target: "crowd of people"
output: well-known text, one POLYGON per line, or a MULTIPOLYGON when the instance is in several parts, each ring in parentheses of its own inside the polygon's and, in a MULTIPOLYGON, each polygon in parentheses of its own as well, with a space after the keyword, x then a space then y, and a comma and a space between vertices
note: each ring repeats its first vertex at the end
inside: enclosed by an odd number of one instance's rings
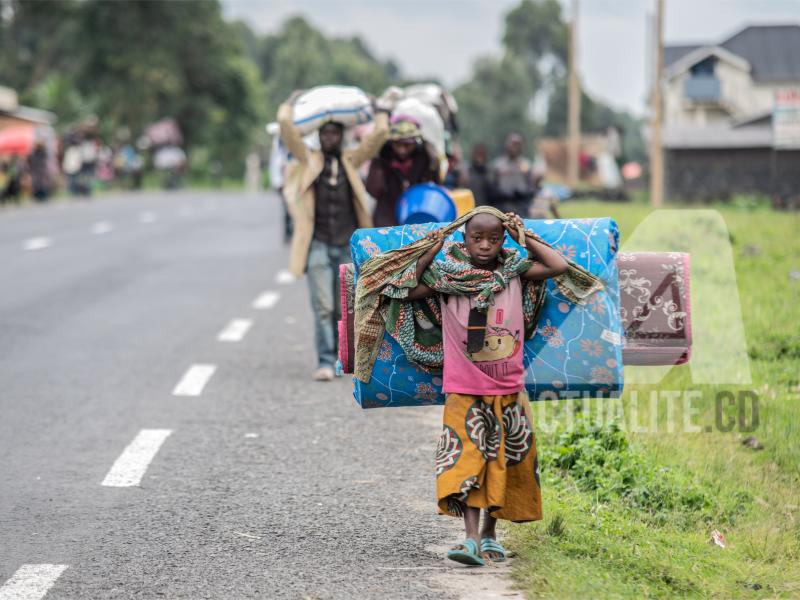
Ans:
POLYGON ((64 140, 61 161, 62 172, 66 180, 66 187, 69 193, 76 196, 90 196, 97 185, 108 187, 115 185, 131 189, 139 189, 142 183, 143 160, 140 154, 132 144, 124 143, 113 147, 105 142, 97 135, 70 134, 64 140))
POLYGON ((503 211, 533 218, 558 217, 555 198, 541 188, 541 175, 536 172, 532 162, 523 155, 524 141, 521 135, 513 132, 508 135, 503 154, 490 162, 486 146, 479 143, 473 147, 469 164, 461 160, 457 144, 451 144, 445 169, 433 145, 424 138, 420 123, 409 115, 392 113, 398 98, 386 94, 374 102, 375 118, 370 131, 354 146, 345 148, 345 126, 331 119, 318 129, 318 139, 308 141, 293 120, 294 103, 301 92, 297 92, 280 107, 271 163, 272 184, 284 198, 284 239, 291 242, 290 271, 297 277, 307 275, 316 333, 317 366, 312 376, 316 381, 329 381, 334 378, 338 344, 339 294, 339 265, 350 261, 349 240, 356 228, 396 226, 398 201, 406 190, 418 184, 433 183, 452 188, 470 188, 477 206, 491 206, 503 211))
POLYGON ((19 204, 22 193, 29 193, 36 201, 45 201, 50 195, 53 185, 53 179, 52 170, 49 165, 48 154, 44 144, 38 142, 28 156, 12 156, 0 159, 0 204, 14 203, 19 204))
MULTIPOLYGON (((403 193, 416 184, 429 183, 471 189, 477 206, 440 230, 430 231, 426 238, 397 251, 373 255, 368 272, 360 272, 355 310, 356 342, 354 375, 360 381, 369 382, 389 314, 415 331, 394 337, 409 358, 419 353, 441 367, 445 403, 442 435, 436 461, 438 513, 464 519, 466 538, 447 553, 451 560, 473 566, 506 560, 506 551, 496 536, 496 520, 535 521, 542 517, 536 444, 529 421, 521 343, 535 333, 545 279, 571 277, 568 289, 582 291, 572 301, 603 287, 595 277, 575 265, 525 227, 521 217, 545 218, 558 217, 555 199, 544 192, 532 161, 523 156, 524 140, 518 132, 508 134, 502 155, 491 161, 484 145, 473 146, 469 164, 463 164, 452 144, 445 168, 415 119, 394 110, 392 98, 384 95, 374 103, 375 117, 371 130, 352 147, 345 147, 345 125, 332 119, 320 125, 316 139, 308 140, 296 125, 293 102, 298 92, 278 109, 279 140, 274 148, 281 150, 286 167, 275 174, 293 228, 289 269, 295 277, 306 275, 315 325, 317 364, 311 378, 320 382, 334 380, 338 352, 338 321, 340 317, 339 266, 351 261, 349 241, 356 228, 399 226, 396 208, 403 193), (440 317, 421 321, 422 301, 439 304, 440 317), (462 226, 464 242, 449 244, 441 261, 446 236, 462 226), (442 459, 442 449, 452 437, 457 440, 458 453, 442 459), (507 235, 526 250, 503 247, 507 235), (441 338, 432 339, 430 330, 439 327, 441 338), (486 435, 474 435, 479 421, 486 435), (426 329, 419 337, 416 328, 426 329)), ((283 163, 274 159, 273 168, 283 163)))
MULTIPOLYGON (((19 203, 23 196, 42 202, 47 200, 60 188, 75 197, 90 197, 95 190, 115 188, 136 190, 142 187, 146 167, 158 174, 165 189, 174 189, 182 186, 187 166, 187 157, 180 143, 169 137, 157 141, 148 131, 134 143, 126 131, 119 131, 114 142, 105 140, 94 123, 77 125, 59 139, 51 128, 45 128, 48 134, 40 140, 38 132, 35 142, 30 149, 0 155, 0 199, 1 203, 19 203)), ((208 170, 213 174, 213 164, 208 170)), ((170 133, 174 137, 180 134, 170 133)))
POLYGON ((19 203, 22 196, 28 195, 38 202, 45 202, 63 184, 70 195, 89 197, 95 189, 116 186, 128 189, 138 189, 142 186, 143 158, 133 145, 126 143, 113 147, 106 143, 97 135, 68 134, 56 147, 49 148, 43 143, 37 143, 27 156, 13 155, 0 160, 0 198, 3 203, 19 203))

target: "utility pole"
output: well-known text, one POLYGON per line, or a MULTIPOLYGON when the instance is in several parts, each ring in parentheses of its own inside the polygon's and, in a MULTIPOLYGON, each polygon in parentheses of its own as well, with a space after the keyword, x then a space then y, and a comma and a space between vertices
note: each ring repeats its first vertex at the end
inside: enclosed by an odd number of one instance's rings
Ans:
POLYGON ((577 25, 579 5, 579 0, 572 0, 572 13, 569 28, 569 58, 568 62, 569 74, 568 99, 568 145, 567 168, 567 182, 570 187, 576 187, 579 181, 580 124, 580 106, 581 94, 579 86, 577 70, 577 25))
POLYGON ((664 0, 656 0, 657 6, 655 29, 655 64, 651 102, 650 177, 650 196, 652 207, 659 208, 663 205, 664 182, 664 161, 662 145, 662 130, 663 112, 662 89, 663 67, 663 38, 664 0))

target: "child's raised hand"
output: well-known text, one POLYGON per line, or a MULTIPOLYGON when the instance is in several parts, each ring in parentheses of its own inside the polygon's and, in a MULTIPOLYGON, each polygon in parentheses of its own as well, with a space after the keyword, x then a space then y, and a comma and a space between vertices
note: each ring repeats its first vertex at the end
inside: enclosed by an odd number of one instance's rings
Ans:
POLYGON ((436 241, 436 243, 431 250, 434 254, 439 252, 443 246, 445 237, 440 229, 436 229, 428 232, 425 236, 424 240, 425 239, 429 241, 436 241))
POLYGON ((520 240, 519 232, 524 230, 524 223, 518 215, 512 212, 509 212, 505 215, 510 219, 503 224, 506 230, 515 242, 525 245, 525 240, 520 240))

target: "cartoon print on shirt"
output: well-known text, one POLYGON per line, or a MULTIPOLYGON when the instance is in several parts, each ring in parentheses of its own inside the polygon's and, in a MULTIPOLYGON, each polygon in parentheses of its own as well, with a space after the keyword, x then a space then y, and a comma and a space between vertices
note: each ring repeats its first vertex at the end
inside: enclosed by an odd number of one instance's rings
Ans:
MULTIPOLYGON (((501 360, 506 360, 518 353, 521 347, 520 334, 519 330, 513 332, 507 328, 489 325, 487 328, 483 347, 480 351, 471 353, 465 350, 464 351, 467 357, 472 361, 476 363, 489 362, 501 360)), ((464 344, 466 347, 466 340, 464 344)))

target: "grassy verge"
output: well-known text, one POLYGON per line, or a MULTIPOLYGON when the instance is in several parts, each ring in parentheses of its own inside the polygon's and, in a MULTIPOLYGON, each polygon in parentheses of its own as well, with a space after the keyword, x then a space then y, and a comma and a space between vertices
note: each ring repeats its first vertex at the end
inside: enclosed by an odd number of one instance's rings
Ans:
MULTIPOLYGON (((753 384, 745 387, 758 395, 758 423, 754 432, 743 433, 737 426, 731 432, 668 433, 661 405, 639 404, 640 423, 658 422, 657 430, 639 434, 628 430, 594 426, 591 416, 612 410, 610 401, 590 401, 582 406, 548 405, 548 422, 557 426, 539 432, 545 511, 545 522, 509 527, 510 546, 518 555, 513 574, 530 597, 571 598, 705 597, 718 598, 800 598, 800 313, 800 215, 774 212, 758 203, 740 203, 733 206, 716 206, 729 230, 753 384), (725 535, 724 549, 710 541, 715 529, 725 535), (747 435, 756 437, 758 449, 741 444, 747 435)), ((692 384, 690 365, 673 368, 660 383, 628 388, 618 404, 619 414, 628 414, 634 392, 643 397, 659 389, 699 391, 696 423, 713 424, 717 420, 716 399, 723 386, 692 384)), ((612 216, 619 222, 623 242, 651 210, 645 205, 585 201, 563 205, 564 216, 612 216)), ((738 417, 736 407, 724 406, 723 418, 738 417)), ((748 402, 747 425, 755 418, 748 402)), ((694 277, 704 275, 701 264, 694 277)))

